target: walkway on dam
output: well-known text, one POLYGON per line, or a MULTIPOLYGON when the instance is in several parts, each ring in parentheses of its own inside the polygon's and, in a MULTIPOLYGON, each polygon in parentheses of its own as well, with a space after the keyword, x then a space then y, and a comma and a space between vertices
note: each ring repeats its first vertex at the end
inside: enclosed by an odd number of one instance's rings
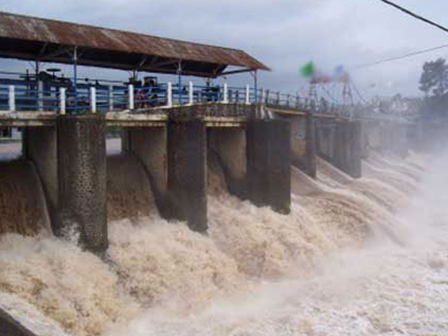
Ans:
POLYGON ((183 117, 194 118, 202 117, 209 125, 236 126, 249 116, 238 105, 257 105, 262 107, 259 112, 263 118, 272 118, 272 112, 287 115, 304 115, 309 112, 317 117, 328 118, 375 120, 406 122, 404 118, 394 116, 367 114, 348 106, 320 106, 300 96, 260 89, 247 85, 243 87, 233 87, 226 84, 199 86, 190 81, 187 85, 168 83, 151 84, 146 86, 124 85, 83 85, 75 91, 62 87, 51 87, 46 90, 41 88, 45 85, 40 81, 31 88, 28 81, 0 79, 0 126, 11 127, 36 127, 53 125, 57 115, 94 113, 105 114, 109 126, 150 126, 167 120, 168 116, 175 114, 180 109, 189 113, 183 117), (6 85, 1 83, 14 83, 17 85, 6 85), (219 105, 223 108, 210 108, 219 105))

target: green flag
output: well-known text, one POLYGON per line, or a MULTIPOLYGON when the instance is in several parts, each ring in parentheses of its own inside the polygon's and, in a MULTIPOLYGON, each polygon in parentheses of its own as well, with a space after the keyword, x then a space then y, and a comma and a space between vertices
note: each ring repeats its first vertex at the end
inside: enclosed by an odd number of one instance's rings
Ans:
POLYGON ((311 78, 314 75, 315 71, 314 63, 313 62, 309 62, 300 69, 300 73, 301 73, 303 77, 307 78, 311 78))

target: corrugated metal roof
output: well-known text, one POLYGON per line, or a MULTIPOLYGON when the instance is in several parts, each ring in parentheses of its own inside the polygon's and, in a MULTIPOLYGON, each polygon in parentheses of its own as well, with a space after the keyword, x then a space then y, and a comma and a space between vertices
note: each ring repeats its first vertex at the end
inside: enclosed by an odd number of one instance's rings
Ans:
MULTIPOLYGON (((29 59, 41 58, 42 60, 57 61, 64 63, 71 61, 56 52, 61 46, 74 47, 85 51, 83 56, 81 51, 80 64, 129 69, 138 65, 143 70, 152 71, 151 66, 157 70, 157 66, 162 65, 161 73, 170 60, 181 60, 185 64, 189 62, 190 72, 202 73, 210 75, 217 75, 230 65, 255 70, 270 70, 265 65, 241 50, 233 49, 152 36, 143 34, 52 20, 38 18, 0 12, 0 55, 6 57, 13 57, 29 59)), ((176 70, 176 66, 167 66, 170 73, 176 70)))

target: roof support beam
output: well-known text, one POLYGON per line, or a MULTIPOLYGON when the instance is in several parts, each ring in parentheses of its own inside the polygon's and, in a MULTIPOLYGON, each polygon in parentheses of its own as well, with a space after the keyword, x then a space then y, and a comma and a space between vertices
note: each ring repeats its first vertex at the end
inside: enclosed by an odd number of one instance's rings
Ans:
POLYGON ((48 45, 48 43, 44 43, 44 44, 40 51, 39 52, 39 58, 43 55, 44 55, 46 49, 48 45))
POLYGON ((250 69, 238 69, 240 70, 235 70, 224 72, 218 75, 218 77, 223 76, 235 74, 242 73, 250 72, 254 70, 250 69))
POLYGON ((153 66, 159 59, 159 57, 157 56, 152 56, 152 58, 148 65, 149 66, 153 66))
POLYGON ((149 56, 148 55, 144 55, 141 59, 137 67, 137 69, 138 69, 142 68, 144 64, 145 64, 148 59, 149 56))
POLYGON ((51 53, 45 54, 46 53, 41 53, 41 55, 39 57, 40 60, 49 59, 59 56, 66 53, 70 54, 73 50, 73 47, 63 47, 61 46, 55 51, 51 53))
POLYGON ((163 67, 169 65, 178 64, 179 60, 173 59, 171 60, 165 61, 153 64, 153 67, 159 68, 157 67, 163 67))

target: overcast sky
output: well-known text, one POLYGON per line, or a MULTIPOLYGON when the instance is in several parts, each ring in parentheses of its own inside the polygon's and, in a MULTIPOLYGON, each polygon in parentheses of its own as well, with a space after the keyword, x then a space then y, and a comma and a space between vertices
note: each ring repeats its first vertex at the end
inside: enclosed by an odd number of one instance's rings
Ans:
MULTIPOLYGON (((17 13, 134 31, 164 37, 168 37, 243 49, 272 68, 273 72, 260 74, 260 82, 263 87, 295 92, 306 84, 298 76, 300 66, 312 59, 320 69, 330 72, 341 63, 349 70, 354 81, 365 96, 401 94, 418 95, 418 81, 424 61, 448 56, 448 49, 357 71, 356 66, 448 43, 447 34, 401 13, 377 0, 227 0, 223 1, 199 0, 65 0, 1 0, 0 10, 17 13)), ((448 27, 448 2, 444 0, 394 0, 400 4, 448 27)), ((249 76, 237 79, 249 82, 249 76)))

